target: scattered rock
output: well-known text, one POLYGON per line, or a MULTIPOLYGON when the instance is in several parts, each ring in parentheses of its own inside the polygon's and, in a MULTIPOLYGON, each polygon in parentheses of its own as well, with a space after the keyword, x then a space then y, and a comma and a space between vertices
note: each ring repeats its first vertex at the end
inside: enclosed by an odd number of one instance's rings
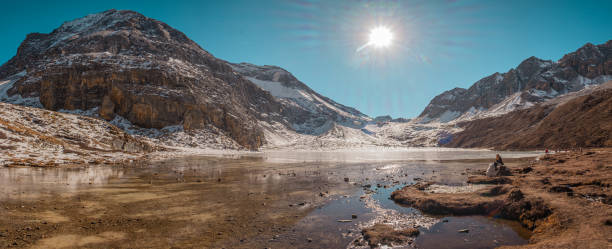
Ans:
POLYGON ((556 193, 569 192, 573 192, 573 190, 568 186, 560 185, 558 186, 554 186, 550 187, 548 191, 551 192, 556 193))

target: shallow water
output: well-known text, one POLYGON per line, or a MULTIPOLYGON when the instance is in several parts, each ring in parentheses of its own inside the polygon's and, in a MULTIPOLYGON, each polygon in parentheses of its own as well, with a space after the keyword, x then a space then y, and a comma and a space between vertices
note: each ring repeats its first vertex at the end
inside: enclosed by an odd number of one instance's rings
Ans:
MULTIPOLYGON (((8 204, 3 211, 8 219, 0 219, 0 229, 14 229, 30 222, 55 219, 60 231, 41 229, 40 239, 19 241, 20 245, 44 246, 62 236, 78 236, 84 232, 73 227, 83 220, 141 219, 142 224, 119 229, 110 225, 93 228, 97 233, 112 232, 119 235, 97 241, 106 246, 152 247, 185 246, 244 248, 266 246, 274 248, 346 248, 358 237, 361 228, 380 222, 421 227, 422 234, 414 243, 420 248, 482 248, 527 243, 528 233, 518 223, 483 217, 453 217, 443 219, 424 216, 414 209, 400 206, 388 199, 392 191, 421 178, 446 185, 459 186, 464 184, 466 176, 462 174, 467 169, 486 168, 486 161, 460 161, 466 159, 494 158, 497 152, 477 150, 419 150, 414 151, 394 152, 313 152, 309 153, 283 152, 262 153, 228 157, 187 157, 149 164, 138 164, 122 167, 98 166, 75 168, 0 168, 0 202, 8 204), (18 219, 27 215, 39 217, 33 221, 18 219), (466 234, 456 232, 466 228, 471 230, 466 234)), ((530 152, 502 152, 504 158, 535 156, 530 152)), ((67 244, 68 247, 84 245, 67 244)))

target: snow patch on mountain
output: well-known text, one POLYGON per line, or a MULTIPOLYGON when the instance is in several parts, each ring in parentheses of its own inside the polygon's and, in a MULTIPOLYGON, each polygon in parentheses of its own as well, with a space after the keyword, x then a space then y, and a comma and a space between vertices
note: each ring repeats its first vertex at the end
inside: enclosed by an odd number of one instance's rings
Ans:
POLYGON ((612 79, 612 40, 598 46, 588 43, 574 52, 567 54, 558 61, 544 60, 532 56, 523 61, 516 67, 504 73, 495 73, 479 80, 467 89, 457 88, 447 91, 433 98, 417 119, 424 123, 431 122, 450 122, 501 115, 517 109, 528 108, 538 103, 542 103, 561 95, 582 90, 586 87, 601 84, 612 79))
MULTIPOLYGON (((264 90, 270 92, 271 95, 277 98, 288 98, 302 101, 308 101, 308 103, 312 103, 313 99, 311 96, 302 90, 284 86, 278 82, 261 80, 257 79, 253 77, 246 77, 247 79, 255 84, 264 90)), ((304 103, 305 106, 309 104, 304 103)))
POLYGON ((0 81, 0 102, 3 102, 20 105, 32 107, 43 108, 38 97, 27 97, 25 98, 18 94, 16 94, 9 96, 8 91, 13 87, 16 82, 20 80, 26 75, 26 70, 8 77, 2 81, 0 81))
POLYGON ((240 63, 238 64, 230 64, 233 70, 262 89, 268 92, 280 102, 284 107, 281 114, 289 124, 293 130, 300 133, 312 135, 321 135, 333 128, 335 124, 358 129, 362 127, 372 119, 361 113, 355 109, 340 104, 315 92, 284 69, 274 66, 260 66, 247 63, 240 63))

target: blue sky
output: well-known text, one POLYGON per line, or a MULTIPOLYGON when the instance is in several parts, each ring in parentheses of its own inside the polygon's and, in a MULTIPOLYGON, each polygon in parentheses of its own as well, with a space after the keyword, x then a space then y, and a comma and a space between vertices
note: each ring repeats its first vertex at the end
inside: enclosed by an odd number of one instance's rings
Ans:
POLYGON ((10 1, 2 0, 3 13, 0 17, 0 59, 2 63, 14 56, 19 45, 28 33, 35 32, 49 33, 66 21, 112 8, 133 10, 166 23, 181 31, 217 57, 230 61, 281 66, 318 92, 348 106, 352 106, 371 116, 389 114, 395 117, 413 117, 419 114, 435 95, 455 87, 468 87, 479 79, 495 72, 505 72, 530 56, 555 60, 589 42, 599 44, 612 39, 612 1, 550 1, 546 0, 530 1, 451 1, 368 1, 280 0, 210 1, 126 1, 10 1), (376 26, 386 26, 395 34, 391 47, 381 49, 367 48, 357 52, 359 47, 366 43, 369 31, 376 26))

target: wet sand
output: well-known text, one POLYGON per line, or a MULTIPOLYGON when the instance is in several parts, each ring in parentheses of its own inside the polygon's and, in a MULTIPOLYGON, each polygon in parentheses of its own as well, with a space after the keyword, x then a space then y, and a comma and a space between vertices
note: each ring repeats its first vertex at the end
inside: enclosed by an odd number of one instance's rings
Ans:
MULTIPOLYGON (((161 162, 110 167, 103 166, 68 168, 0 168, 0 247, 32 248, 126 247, 135 248, 339 248, 354 247, 353 241, 359 239, 362 228, 384 221, 397 225, 418 226, 423 232, 422 239, 426 242, 429 235, 442 234, 428 229, 440 221, 440 217, 428 217, 413 209, 399 206, 387 199, 391 191, 414 182, 416 178, 434 179, 447 184, 464 184, 467 176, 464 172, 480 160, 439 161, 428 159, 358 163, 341 160, 312 160, 311 156, 280 160, 257 156, 245 156, 236 158, 204 157, 188 157, 161 162)), ((509 235, 502 234, 506 227, 500 225, 501 244, 519 244, 527 242, 516 230, 509 235)), ((471 218, 471 222, 487 226, 487 222, 471 218)))

